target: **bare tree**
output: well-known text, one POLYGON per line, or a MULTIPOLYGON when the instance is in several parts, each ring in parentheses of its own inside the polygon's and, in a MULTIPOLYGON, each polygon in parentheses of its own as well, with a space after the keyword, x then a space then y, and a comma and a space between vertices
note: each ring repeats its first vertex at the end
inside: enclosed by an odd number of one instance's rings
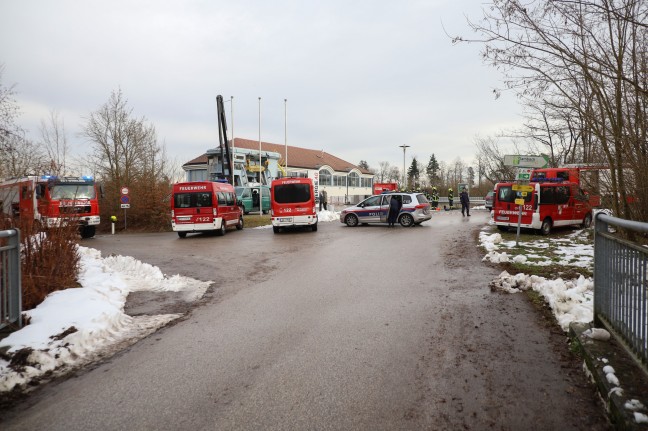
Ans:
POLYGON ((477 157, 482 168, 482 173, 485 179, 493 184, 514 179, 515 175, 515 171, 513 167, 504 165, 504 160, 505 152, 495 138, 491 137, 482 138, 478 137, 474 139, 478 150, 477 157))
MULTIPOLYGON (((483 21, 469 23, 482 38, 477 41, 484 43, 483 58, 504 73, 506 88, 516 92, 526 102, 535 101, 546 115, 543 135, 552 136, 551 147, 557 149, 555 122, 563 122, 561 128, 566 134, 564 155, 571 160, 585 161, 597 154, 603 154, 610 169, 611 192, 615 213, 628 218, 648 218, 648 204, 635 199, 631 207, 631 196, 648 192, 636 179, 643 177, 648 160, 648 150, 646 141, 648 28, 648 2, 636 0, 540 0, 524 3, 518 0, 493 0, 484 13, 483 21)), ((459 36, 455 41, 466 41, 459 36)))
POLYGON ((378 177, 379 175, 380 181, 378 182, 385 182, 385 180, 389 178, 389 174, 391 167, 389 162, 385 161, 380 161, 379 164, 378 177))
POLYGON ((113 215, 119 207, 120 189, 124 186, 128 186, 132 203, 129 212, 131 219, 134 223, 162 229, 168 224, 167 205, 165 201, 173 175, 167 168, 166 152, 164 147, 158 144, 155 127, 147 122, 145 118, 134 118, 121 91, 113 91, 108 101, 96 111, 91 113, 83 130, 83 135, 93 143, 93 153, 88 157, 105 186, 107 204, 102 210, 106 217, 113 215))
POLYGON ((67 159, 69 151, 69 148, 65 131, 64 121, 55 110, 51 110, 48 121, 41 120, 40 132, 43 145, 47 152, 47 155, 50 161, 50 165, 49 169, 51 174, 56 175, 68 175, 67 159))

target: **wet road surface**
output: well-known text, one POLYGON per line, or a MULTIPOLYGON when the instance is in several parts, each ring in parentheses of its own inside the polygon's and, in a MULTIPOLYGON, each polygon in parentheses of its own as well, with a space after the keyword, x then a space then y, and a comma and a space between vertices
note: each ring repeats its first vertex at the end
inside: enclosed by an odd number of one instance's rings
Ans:
MULTIPOLYGON (((174 233, 105 235, 81 243, 101 250, 104 256, 113 253, 128 255, 160 267, 164 273, 215 281, 209 295, 182 320, 156 333, 74 379, 51 383, 6 415, 2 429, 86 430, 90 429, 169 430, 306 430, 608 430, 604 414, 577 364, 569 356, 565 336, 541 316, 525 296, 491 292, 487 283, 501 271, 483 263, 474 238, 487 219, 487 213, 474 211, 472 218, 462 218, 459 212, 436 214, 432 220, 414 228, 375 226, 346 227, 337 222, 320 223, 320 230, 274 234, 268 229, 231 230, 223 237, 195 235, 180 240, 174 233)), ((138 298, 136 308, 154 313, 159 305, 151 298, 138 298)))

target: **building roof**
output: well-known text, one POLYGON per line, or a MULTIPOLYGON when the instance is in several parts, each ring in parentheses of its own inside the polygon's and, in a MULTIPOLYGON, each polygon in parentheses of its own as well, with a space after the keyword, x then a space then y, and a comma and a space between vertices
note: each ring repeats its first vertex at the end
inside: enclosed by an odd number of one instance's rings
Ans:
MULTIPOLYGON (((289 167, 293 168, 318 169, 326 164, 336 171, 346 172, 354 168, 365 174, 371 174, 371 172, 360 168, 356 165, 332 155, 322 150, 314 150, 288 145, 288 155, 289 167)), ((261 141, 261 151, 269 151, 279 153, 282 157, 279 162, 284 165, 285 145, 265 142, 261 141)), ((234 147, 255 150, 259 150, 259 141, 238 138, 234 138, 234 147)), ((207 155, 204 154, 191 160, 183 165, 185 167, 192 165, 200 165, 207 164, 207 155)))

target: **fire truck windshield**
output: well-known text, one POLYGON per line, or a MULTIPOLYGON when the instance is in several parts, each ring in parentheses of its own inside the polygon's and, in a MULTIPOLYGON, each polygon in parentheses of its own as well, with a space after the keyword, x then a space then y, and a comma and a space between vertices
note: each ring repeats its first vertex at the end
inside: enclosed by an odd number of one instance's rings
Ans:
MULTIPOLYGON (((518 198, 518 193, 512 189, 512 185, 508 185, 504 186, 498 186, 498 195, 497 199, 499 202, 514 203, 516 198, 518 198)), ((526 203, 530 202, 532 197, 532 193, 527 193, 524 199, 526 203)))
POLYGON ((96 197, 94 185, 88 184, 58 184, 50 187, 50 195, 51 199, 93 199, 96 197))

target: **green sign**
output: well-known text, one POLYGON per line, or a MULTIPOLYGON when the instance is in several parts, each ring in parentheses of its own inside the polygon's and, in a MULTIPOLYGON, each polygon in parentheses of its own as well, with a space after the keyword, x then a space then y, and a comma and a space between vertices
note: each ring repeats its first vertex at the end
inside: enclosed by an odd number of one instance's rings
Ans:
POLYGON ((519 167, 534 168, 543 168, 547 166, 549 161, 548 156, 544 155, 537 156, 525 155, 506 155, 504 158, 504 164, 507 166, 519 167))

